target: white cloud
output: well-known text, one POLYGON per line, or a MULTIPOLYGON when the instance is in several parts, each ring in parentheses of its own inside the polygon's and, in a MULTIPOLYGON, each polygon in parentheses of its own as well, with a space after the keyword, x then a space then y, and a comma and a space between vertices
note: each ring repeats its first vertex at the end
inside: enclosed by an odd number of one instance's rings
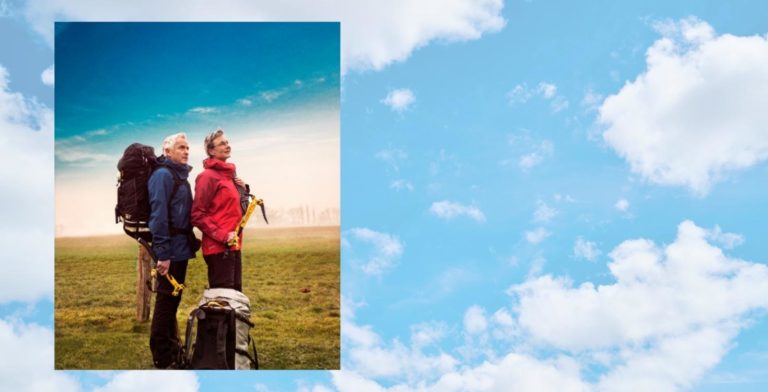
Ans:
POLYGON ((596 110, 599 106, 602 101, 603 101, 604 97, 590 88, 585 93, 580 104, 588 110, 596 110))
POLYGON ((70 392, 80 391, 81 387, 72 376, 62 372, 54 372, 54 356, 53 333, 51 329, 32 324, 25 324, 0 319, 0 373, 3 389, 8 391, 31 392, 41 391, 70 392))
POLYGON ((574 244, 573 255, 578 259, 585 259, 589 261, 594 261, 601 253, 597 246, 595 242, 587 241, 580 237, 578 237, 574 244))
POLYGON ((254 390, 257 392, 271 392, 270 388, 266 385, 264 384, 258 383, 254 385, 254 390))
POLYGON ((189 113, 203 114, 207 114, 214 113, 218 111, 219 110, 213 107, 196 107, 189 109, 189 113))
POLYGON ((390 185, 390 188, 398 190, 402 190, 404 189, 409 191, 413 191, 414 187, 412 183, 403 179, 397 179, 399 180, 392 181, 390 185))
POLYGON ((568 195, 555 194, 553 197, 556 202, 564 202, 573 203, 576 201, 572 196, 568 195))
POLYGON ((5 253, 4 273, 0 275, 0 303, 12 301, 23 301, 34 302, 43 297, 52 297, 53 277, 53 228, 51 224, 41 224, 41 222, 50 222, 54 212, 52 195, 54 191, 53 179, 53 111, 35 100, 9 90, 7 71, 0 65, 0 148, 4 153, 4 161, 14 163, 0 166, 0 183, 13 185, 13 189, 23 189, 23 192, 9 191, 0 192, 0 203, 8 208, 4 208, 3 221, 11 223, 0 228, 0 242, 5 253))
POLYGON ((550 83, 544 82, 540 82, 537 88, 537 92, 545 99, 550 99, 554 97, 557 91, 556 85, 550 83))
POLYGON ((119 160, 120 156, 116 155, 115 156, 103 153, 99 147, 85 143, 86 138, 79 135, 64 139, 60 139, 55 142, 55 157, 59 162, 84 167, 94 167, 106 165, 112 165, 119 160))
POLYGON ((163 391, 172 392, 178 392, 195 391, 199 390, 199 385, 197 377, 194 372, 175 371, 132 371, 128 372, 121 372, 114 376, 105 386, 94 388, 94 392, 121 392, 144 391, 157 390, 159 385, 163 391))
POLYGON ((383 149, 379 151, 375 154, 375 158, 383 161, 388 164, 395 172, 399 171, 400 162, 408 158, 408 156, 406 152, 400 149, 394 148, 383 149))
POLYGON ((435 344, 444 338, 447 333, 447 328, 445 324, 432 322, 433 323, 422 323, 411 327, 411 341, 413 346, 419 348, 428 347, 435 344))
POLYGON ((251 99, 246 98, 242 98, 237 101, 237 103, 243 106, 251 106, 253 102, 251 99))
POLYGON ((504 6, 501 0, 438 0, 414 2, 405 0, 398 0, 386 2, 372 1, 346 1, 318 6, 316 2, 308 1, 303 3, 255 2, 244 0, 228 1, 226 7, 210 7, 209 3, 203 0, 157 2, 148 0, 140 0, 128 3, 94 3, 59 0, 43 0, 28 4, 24 11, 27 21, 53 46, 53 22, 70 20, 85 21, 121 20, 128 21, 277 21, 281 20, 324 21, 340 21, 342 26, 342 72, 349 70, 379 70, 393 63, 405 61, 415 50, 436 41, 450 42, 476 40, 486 33, 499 31, 506 24, 500 12, 504 6))
POLYGON ((569 106, 569 102, 563 96, 557 95, 557 86, 552 83, 541 81, 536 88, 529 88, 526 83, 521 84, 517 84, 514 88, 507 93, 507 98, 510 105, 527 103, 532 97, 537 96, 550 101, 550 107, 554 113, 559 112, 565 109, 569 106))
POLYGON ((273 102, 275 100, 285 93, 286 90, 270 90, 272 91, 267 91, 260 93, 260 97, 264 100, 269 103, 273 102))
POLYGON ((52 64, 51 66, 45 69, 41 74, 41 79, 44 84, 49 86, 53 86, 54 84, 54 67, 52 64))
POLYGON ((744 243, 744 237, 741 235, 733 233, 724 233, 718 224, 711 230, 707 230, 707 238, 717 243, 722 245, 725 249, 731 249, 740 245, 744 243))
POLYGON ((538 200, 536 209, 534 213, 534 222, 539 223, 548 223, 553 218, 557 215, 558 211, 554 208, 550 207, 544 202, 542 200, 538 200))
POLYGON ((485 362, 475 367, 467 367, 457 371, 443 373, 435 382, 427 383, 423 380, 417 383, 402 383, 386 388, 353 370, 346 370, 332 373, 332 382, 339 392, 373 391, 410 392, 449 392, 472 391, 502 392, 511 391, 590 391, 589 385, 580 380, 579 369, 573 361, 566 359, 557 359, 549 361, 541 361, 524 354, 511 353, 498 360, 485 362))
MULTIPOLYGON (((367 228, 354 228, 347 231, 349 237, 359 242, 370 244, 373 247, 366 258, 359 267, 363 272, 369 275, 380 275, 387 270, 391 268, 397 263, 403 252, 403 245, 399 238, 390 234, 378 232, 367 228)), ((346 238, 347 242, 349 243, 349 238, 346 238)))
MULTIPOLYGON (((425 379, 432 379, 437 375, 452 371, 458 361, 451 356, 440 351, 434 354, 426 354, 423 349, 434 346, 441 340, 445 333, 445 327, 438 323, 423 323, 412 327, 411 345, 407 346, 397 339, 387 342, 375 333, 369 325, 357 325, 354 320, 354 314, 346 313, 342 318, 342 336, 346 349, 342 373, 347 373, 351 377, 356 374, 354 384, 373 386, 375 382, 364 379, 363 377, 382 378, 392 378, 412 382, 425 379)), ((373 389, 363 388, 367 391, 373 389)))
POLYGON ((390 107, 394 111, 398 112, 402 112, 408 109, 412 105, 415 100, 415 98, 411 90, 406 88, 407 89, 398 89, 390 91, 385 98, 381 100, 382 103, 390 107))
POLYGON ((598 285, 588 282, 574 288, 567 279, 542 276, 512 287, 509 292, 514 295, 519 324, 536 344, 571 352, 611 349, 620 351, 619 363, 600 380, 609 389, 615 389, 618 381, 627 389, 635 379, 646 379, 648 383, 641 384, 664 390, 687 388, 718 361, 727 350, 736 331, 745 325, 744 320, 757 310, 768 310, 768 269, 765 265, 729 258, 719 249, 706 242, 707 232, 689 221, 679 224, 677 239, 661 250, 651 241, 641 239, 624 241, 610 253, 612 261, 608 266, 616 282, 612 284, 598 285))
POLYGON ((535 245, 540 243, 551 234, 551 233, 541 226, 533 230, 525 232, 525 239, 530 243, 535 245))
POLYGON ((561 96, 556 96, 552 101, 550 105, 552 111, 555 113, 559 112, 568 108, 569 106, 569 101, 563 97, 561 96))
POLYGON ((464 328, 466 332, 473 335, 485 332, 488 326, 488 322, 486 318, 485 311, 484 309, 476 305, 472 305, 465 313, 464 318, 464 328))
POLYGON ((553 146, 551 142, 547 140, 545 140, 535 147, 534 151, 523 155, 519 158, 518 165, 521 170, 527 171, 540 164, 544 161, 544 159, 552 155, 553 150, 553 146))
POLYGON ((433 214, 444 219, 449 220, 459 216, 466 216, 478 222, 484 222, 486 218, 481 210, 474 206, 466 206, 456 202, 444 200, 444 201, 433 202, 429 211, 433 214))
POLYGON ((521 85, 522 84, 517 84, 514 88, 507 93, 507 97, 510 104, 525 103, 533 96, 533 92, 530 91, 525 84, 521 85))
POLYGON ((626 212, 628 209, 630 205, 628 201, 627 200, 622 198, 617 201, 614 206, 616 209, 622 212, 626 212))
POLYGON ((766 265, 729 258, 705 240, 717 230, 705 230, 688 221, 679 224, 676 240, 662 249, 649 240, 626 240, 609 253, 612 260, 608 265, 615 282, 601 285, 588 282, 574 288, 569 280, 550 276, 533 276, 509 289, 514 301, 509 309, 503 308, 488 316, 480 305, 472 305, 464 312, 463 323, 468 343, 475 345, 482 356, 479 361, 458 360, 442 353, 427 356, 422 349, 440 340, 450 328, 442 324, 428 323, 412 327, 411 347, 394 338, 388 345, 370 327, 356 327, 350 318, 343 319, 342 332, 364 328, 373 338, 348 342, 356 356, 347 355, 343 371, 332 373, 332 382, 338 392, 360 390, 401 392, 546 390, 571 391, 660 390, 666 391, 691 389, 726 355, 740 329, 749 325, 748 318, 768 311, 768 269, 766 265), (596 376, 587 376, 586 369, 601 368, 596 376), (386 380, 388 386, 384 387, 379 380, 386 380))
POLYGON ((656 25, 662 36, 646 51, 646 70, 633 81, 624 85, 619 92, 606 98, 599 110, 598 123, 604 127, 603 137, 606 143, 629 163, 631 170, 651 182, 663 185, 684 186, 700 197, 706 195, 714 184, 734 172, 748 168, 768 158, 768 111, 768 53, 768 36, 737 36, 726 34, 717 36, 708 24, 693 17, 675 23, 669 22, 656 25))

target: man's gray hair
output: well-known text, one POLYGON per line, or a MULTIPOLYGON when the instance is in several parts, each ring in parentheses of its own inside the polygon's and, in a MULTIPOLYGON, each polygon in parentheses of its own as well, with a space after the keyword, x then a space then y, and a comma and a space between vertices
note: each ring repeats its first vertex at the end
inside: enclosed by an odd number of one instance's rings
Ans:
POLYGON ((179 138, 187 139, 187 135, 183 132, 180 132, 166 137, 163 142, 162 147, 163 155, 166 155, 166 150, 168 149, 172 149, 176 142, 179 138))
POLYGON ((209 152, 209 150, 215 147, 213 143, 214 140, 219 137, 223 135, 224 133, 223 129, 219 127, 215 131, 211 132, 208 136, 207 135, 204 141, 204 146, 206 154, 210 157, 212 157, 212 156, 209 152))

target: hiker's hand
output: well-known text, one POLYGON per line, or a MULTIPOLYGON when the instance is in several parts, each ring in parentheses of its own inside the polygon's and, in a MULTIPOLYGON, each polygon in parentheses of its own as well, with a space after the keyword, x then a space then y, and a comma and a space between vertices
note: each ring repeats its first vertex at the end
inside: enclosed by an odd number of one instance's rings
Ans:
POLYGON ((162 276, 166 275, 168 272, 170 265, 170 260, 164 260, 162 261, 158 261, 156 268, 157 272, 162 276))
POLYGON ((234 180, 234 182, 238 185, 242 187, 245 187, 246 184, 245 183, 241 178, 237 177, 234 180))
POLYGON ((231 243, 236 236, 236 232, 234 231, 230 232, 229 231, 227 238, 227 242, 228 244, 231 243))

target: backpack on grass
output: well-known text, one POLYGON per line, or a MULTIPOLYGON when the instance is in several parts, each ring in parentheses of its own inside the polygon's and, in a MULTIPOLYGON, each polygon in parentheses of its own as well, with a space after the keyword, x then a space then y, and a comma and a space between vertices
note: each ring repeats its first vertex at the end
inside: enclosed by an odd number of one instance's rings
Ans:
POLYGON ((192 369, 233 369, 237 370, 258 369, 258 358, 254 340, 250 337, 250 329, 255 326, 250 320, 250 302, 247 296, 237 290, 225 288, 214 288, 205 290, 197 308, 192 311, 189 315, 186 328, 185 341, 186 365, 192 369))

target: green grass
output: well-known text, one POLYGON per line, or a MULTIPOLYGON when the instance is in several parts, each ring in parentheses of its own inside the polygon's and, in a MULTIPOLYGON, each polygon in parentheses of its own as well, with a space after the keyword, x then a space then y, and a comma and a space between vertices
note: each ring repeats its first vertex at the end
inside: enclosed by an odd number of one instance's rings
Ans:
MULTIPOLYGON (((257 229, 246 230, 243 254, 243 291, 250 298, 252 309, 251 319, 257 326, 250 332, 256 342, 261 369, 338 369, 340 364, 340 314, 339 227, 257 229)), ((136 322, 135 292, 137 244, 126 235, 82 238, 57 238, 55 246, 55 369, 152 369, 152 360, 149 348, 149 322, 136 322)), ((186 285, 177 317, 183 335, 187 315, 197 304, 207 283, 206 266, 199 251, 198 257, 189 263, 186 285)))

